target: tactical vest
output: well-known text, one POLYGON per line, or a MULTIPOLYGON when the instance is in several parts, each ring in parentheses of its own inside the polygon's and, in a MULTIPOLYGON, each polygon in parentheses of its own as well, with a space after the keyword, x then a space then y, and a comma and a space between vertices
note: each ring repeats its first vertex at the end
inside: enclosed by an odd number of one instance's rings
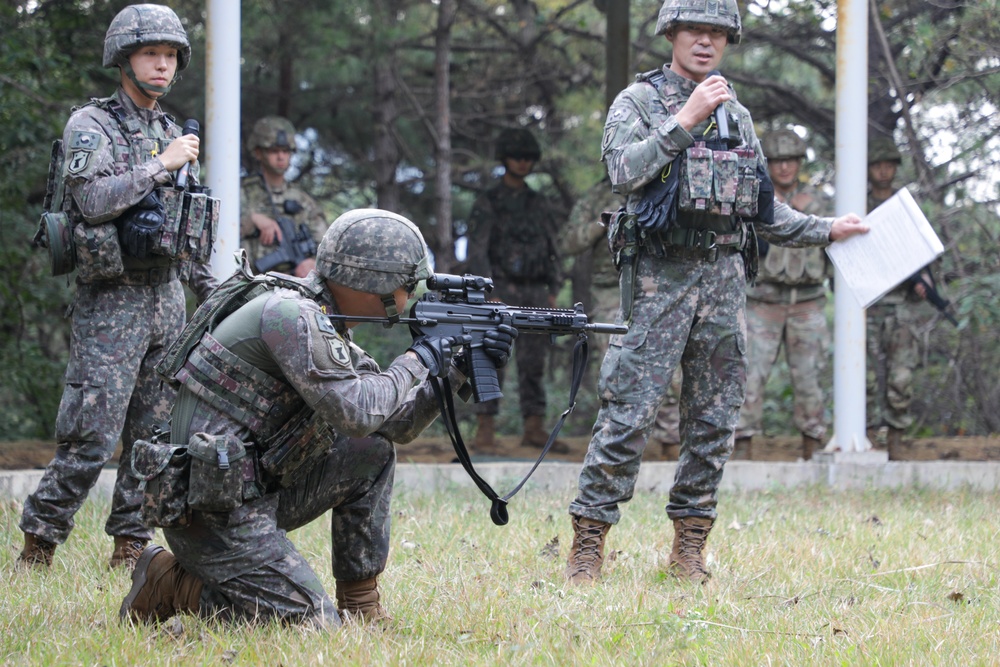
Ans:
MULTIPOLYGON (((825 294, 823 287, 827 271, 827 264, 824 250, 820 248, 786 248, 768 244, 766 252, 762 254, 758 279, 759 287, 769 284, 778 284, 793 287, 818 287, 814 294, 802 294, 802 300, 819 297, 825 294)), ((823 215, 827 212, 822 210, 823 206, 807 188, 794 193, 786 202, 794 209, 809 214, 823 215)), ((748 290, 748 296, 756 297, 752 290, 748 290)))

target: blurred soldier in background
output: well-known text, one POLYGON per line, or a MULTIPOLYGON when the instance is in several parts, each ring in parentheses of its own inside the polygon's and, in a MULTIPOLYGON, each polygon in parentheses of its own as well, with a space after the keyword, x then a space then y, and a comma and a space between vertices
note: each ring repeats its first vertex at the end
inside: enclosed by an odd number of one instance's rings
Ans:
POLYGON ((240 211, 242 246, 246 250, 254 268, 257 272, 278 271, 304 278, 315 265, 316 246, 328 227, 323 214, 315 201, 296 185, 286 182, 285 177, 295 145, 295 130, 290 121, 277 115, 260 118, 255 124, 246 146, 260 168, 258 172, 243 179, 241 186, 241 207, 240 211))
MULTIPOLYGON (((822 383, 829 351, 830 337, 825 314, 828 261, 822 248, 782 248, 760 240, 759 273, 755 285, 747 287, 747 314, 748 366, 746 400, 741 410, 733 457, 752 458, 752 436, 762 431, 765 387, 772 368, 783 346, 788 365, 794 396, 794 423, 802 435, 802 459, 809 460, 815 450, 821 447, 827 431, 825 415, 826 398, 822 383)), ((794 209, 810 215, 828 216, 833 214, 832 202, 823 192, 800 179, 800 172, 807 148, 805 142, 793 131, 784 128, 764 135, 761 142, 775 191, 775 199, 786 203, 794 209)))
MULTIPOLYGON (((475 199, 469 221, 468 267, 471 272, 493 278, 495 288, 492 297, 511 305, 554 307, 561 282, 557 244, 558 222, 554 210, 544 197, 529 186, 525 180, 541 156, 540 145, 527 129, 513 128, 502 131, 496 142, 496 157, 505 170, 500 182, 475 199)), ((547 406, 544 382, 549 342, 545 336, 524 336, 515 345, 518 388, 523 425, 522 447, 542 448, 549 437, 544 421, 547 406)), ((472 449, 481 454, 495 452, 495 418, 499 410, 499 400, 476 404, 478 427, 472 449)), ((565 454, 569 446, 557 439, 550 451, 565 454)))

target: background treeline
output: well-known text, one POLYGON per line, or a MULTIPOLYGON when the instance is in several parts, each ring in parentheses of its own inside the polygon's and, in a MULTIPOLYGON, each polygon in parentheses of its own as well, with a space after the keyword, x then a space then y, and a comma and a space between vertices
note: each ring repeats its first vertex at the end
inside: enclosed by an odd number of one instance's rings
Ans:
MULTIPOLYGON (((473 199, 496 175, 491 143, 500 128, 523 125, 536 133, 545 153, 531 181, 567 211, 581 192, 600 181, 599 147, 604 117, 605 3, 625 0, 246 0, 242 1, 242 136, 262 114, 287 115, 299 130, 293 174, 322 203, 330 219, 350 208, 375 205, 402 212, 422 226, 440 270, 460 269, 466 218, 473 199)), ((1000 431, 1000 349, 998 330, 1000 155, 1000 15, 996 2, 891 0, 872 3, 869 55, 869 133, 894 135, 905 157, 898 181, 910 187, 945 244, 946 254, 934 269, 962 324, 956 331, 926 305, 921 327, 924 354, 916 385, 918 433, 983 433, 1000 431)), ((41 207, 50 143, 60 134, 71 107, 114 90, 118 72, 100 68, 104 31, 125 0, 0 1, 0 325, 0 439, 50 437, 68 348, 69 281, 49 277, 46 256, 29 248, 41 207)), ((812 149, 807 176, 820 184, 833 184, 836 2, 739 2, 744 16, 743 44, 728 51, 723 70, 753 114, 759 132, 793 123, 806 135, 812 149)), ((205 1, 168 1, 185 22, 195 50, 192 65, 162 105, 177 118, 204 118, 205 1)), ((630 0, 632 70, 651 70, 667 60, 668 43, 653 34, 659 0, 630 0)), ((576 271, 568 258, 565 303, 586 294, 586 256, 576 271)), ((782 430, 791 411, 789 389, 769 409, 771 430, 782 430)), ((366 335, 366 346, 401 349, 378 330, 366 335)), ((583 415, 577 428, 585 429, 592 415, 583 415)), ((211 136, 204 136, 203 150, 211 152, 211 136)), ((552 383, 562 385, 562 373, 554 373, 552 383)), ((560 410, 560 392, 549 401, 560 410)))

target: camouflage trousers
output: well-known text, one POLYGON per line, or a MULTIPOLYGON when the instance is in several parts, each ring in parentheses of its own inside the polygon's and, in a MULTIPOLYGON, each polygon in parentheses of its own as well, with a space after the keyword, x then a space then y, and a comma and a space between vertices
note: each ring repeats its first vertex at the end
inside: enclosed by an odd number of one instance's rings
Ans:
MULTIPOLYGON (((523 417, 535 415, 545 416, 547 403, 544 385, 544 378, 547 367, 547 356, 551 345, 548 337, 543 335, 527 334, 518 337, 514 346, 514 355, 517 374, 520 410, 523 417)), ((547 286, 540 284, 519 285, 507 283, 497 286, 491 297, 513 306, 549 307, 549 292, 547 286)), ((474 405, 473 411, 478 414, 496 415, 499 411, 499 399, 474 405)), ((504 383, 505 373, 502 368, 498 373, 498 378, 501 388, 504 383)))
POLYGON ((150 539, 153 531, 143 524, 139 511, 141 496, 137 491, 138 481, 129 473, 132 443, 137 439, 149 439, 157 426, 168 421, 174 393, 153 370, 183 326, 186 314, 183 287, 177 279, 155 287, 79 284, 72 307, 70 360, 65 375, 65 385, 56 420, 57 449, 35 492, 26 499, 19 528, 57 544, 65 542, 74 525, 74 517, 122 438, 122 449, 110 513, 104 529, 108 534, 150 539))
POLYGON ((627 334, 613 336, 601 369, 599 391, 602 402, 579 480, 579 493, 568 509, 571 514, 610 523, 620 520, 619 505, 632 498, 642 456, 655 417, 678 365, 683 371, 680 404, 680 455, 666 511, 670 519, 692 516, 714 518, 723 468, 732 451, 734 430, 744 397, 746 366, 745 282, 741 257, 729 254, 712 263, 695 260, 673 261, 643 256, 638 261, 632 325, 627 334))
MULTIPOLYGON (((682 373, 679 365, 673 375, 663 402, 656 414, 650 437, 662 444, 680 444, 679 423, 679 401, 682 382, 682 373)), ((621 323, 619 310, 620 292, 617 286, 611 287, 594 285, 591 289, 593 304, 588 310, 589 321, 596 322, 621 323)), ((588 336, 592 352, 592 359, 603 360, 608 350, 610 335, 590 333, 588 336)))
POLYGON ((802 434, 822 440, 827 432, 825 413, 827 397, 822 385, 830 343, 830 336, 824 311, 826 297, 797 303, 773 303, 748 299, 747 310, 748 367, 746 401, 741 410, 736 436, 749 437, 761 432, 766 384, 777 357, 783 346, 788 365, 794 394, 794 424, 802 434))
POLYGON ((322 626, 339 626, 336 606, 307 560, 286 536, 286 531, 296 530, 331 511, 332 573, 338 581, 357 581, 374 577, 385 569, 389 550, 391 497, 395 462, 394 445, 379 435, 366 438, 352 438, 332 451, 289 488, 277 489, 230 512, 193 512, 192 525, 179 529, 164 529, 166 539, 182 566, 204 582, 200 613, 228 618, 276 618, 322 626))
POLYGON ((909 308, 906 304, 876 304, 867 310, 866 323, 867 366, 866 373, 866 404, 868 428, 877 428, 884 425, 899 429, 907 429, 912 423, 913 419, 909 412, 913 394, 913 371, 919 363, 919 345, 913 330, 909 308))

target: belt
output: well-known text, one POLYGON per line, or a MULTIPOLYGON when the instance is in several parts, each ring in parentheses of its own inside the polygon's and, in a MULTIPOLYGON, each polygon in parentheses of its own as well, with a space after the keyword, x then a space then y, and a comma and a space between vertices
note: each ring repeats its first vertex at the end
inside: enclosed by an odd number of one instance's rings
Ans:
POLYGON ((127 270, 107 282, 111 283, 130 286, 156 286, 168 283, 179 278, 179 273, 177 268, 173 265, 169 265, 144 269, 139 269, 127 270))
POLYGON ((745 227, 741 225, 740 229, 732 233, 724 234, 709 230, 683 227, 676 227, 661 233, 649 235, 644 241, 647 250, 658 257, 715 262, 718 258, 740 251, 746 242, 747 236, 745 227))

